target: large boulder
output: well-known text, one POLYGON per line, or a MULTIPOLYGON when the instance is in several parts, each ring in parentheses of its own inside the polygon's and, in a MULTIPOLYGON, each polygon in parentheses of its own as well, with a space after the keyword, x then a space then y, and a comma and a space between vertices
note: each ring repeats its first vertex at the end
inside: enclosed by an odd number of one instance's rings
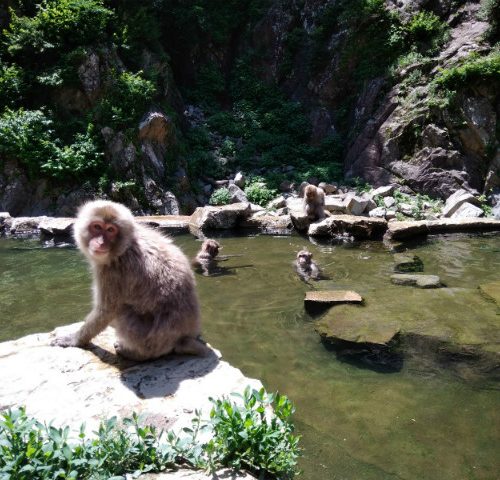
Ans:
POLYGON ((442 212, 443 217, 452 217, 461 205, 465 203, 469 203, 473 205, 479 205, 480 203, 474 195, 464 189, 460 189, 448 197, 444 206, 442 212))
POLYGON ((259 381, 247 378, 237 369, 222 361, 220 353, 214 349, 206 358, 173 355, 153 361, 139 363, 124 359, 116 355, 113 346, 115 339, 114 330, 110 327, 94 339, 89 349, 53 347, 49 345, 54 333, 61 334, 74 330, 81 324, 74 324, 49 333, 32 335, 0 344, 0 374, 2 381, 0 392, 0 404, 6 406, 26 406, 27 414, 45 422, 53 422, 58 426, 68 425, 75 436, 81 424, 85 423, 89 433, 95 430, 101 420, 112 416, 131 417, 133 412, 143 415, 145 422, 155 425, 159 430, 165 428, 177 430, 191 425, 191 419, 195 410, 200 409, 207 416, 211 405, 209 397, 217 398, 235 392, 242 392, 247 384, 255 388, 262 387, 259 381))
POLYGON ((251 208, 249 203, 234 203, 236 204, 226 205, 221 207, 209 206, 197 208, 190 218, 190 230, 194 233, 199 230, 222 229, 229 229, 237 227, 241 221, 247 218, 251 212, 251 208))

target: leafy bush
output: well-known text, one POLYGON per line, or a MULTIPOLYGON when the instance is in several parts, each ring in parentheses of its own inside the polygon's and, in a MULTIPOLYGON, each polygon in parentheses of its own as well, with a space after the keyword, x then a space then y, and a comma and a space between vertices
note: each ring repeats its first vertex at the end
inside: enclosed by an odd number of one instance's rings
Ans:
POLYGON ((41 110, 30 111, 21 109, 17 111, 7 109, 0 118, 0 153, 19 160, 26 166, 30 175, 34 176, 41 173, 45 173, 52 177, 60 179, 96 171, 100 164, 102 157, 92 135, 92 127, 90 124, 85 134, 76 134, 73 144, 61 145, 61 141, 55 138, 53 127, 53 121, 41 110))
POLYGON ((441 87, 452 90, 469 85, 473 82, 479 81, 484 82, 498 82, 500 78, 500 52, 496 51, 485 57, 480 57, 476 54, 471 55, 461 64, 455 67, 441 71, 435 79, 436 84, 441 87))
POLYGON ((11 22, 8 29, 4 33, 8 51, 12 54, 20 52, 31 54, 60 50, 67 51, 79 46, 94 43, 104 36, 108 22, 113 15, 112 11, 103 6, 102 0, 43 0, 37 7, 37 11, 34 17, 18 16, 15 11, 11 10, 11 22))
POLYGON ((118 129, 128 129, 135 128, 141 117, 146 111, 153 98, 156 93, 156 87, 154 83, 142 77, 144 72, 140 71, 134 74, 129 72, 122 72, 116 77, 111 79, 111 86, 109 92, 102 100, 97 108, 97 112, 100 122, 114 127, 118 129))
POLYGON ((214 191, 211 196, 208 202, 212 205, 226 205, 230 203, 231 199, 231 195, 228 189, 224 187, 223 187, 214 191))
POLYGON ((249 185, 245 187, 244 191, 246 196, 249 201, 255 204, 262 206, 266 206, 277 194, 276 190, 270 189, 267 185, 265 181, 262 177, 255 177, 251 179, 249 185))
POLYGON ((62 179, 67 178, 72 176, 81 178, 80 175, 90 172, 96 172, 102 165, 103 154, 98 147, 93 136, 93 127, 90 123, 87 130, 84 134, 76 134, 75 138, 73 143, 62 147, 55 145, 55 155, 48 158, 46 162, 42 163, 41 170, 53 177, 62 179))
POLYGON ((41 162, 49 159, 55 155, 55 146, 53 140, 52 120, 47 117, 43 111, 39 110, 32 111, 21 109, 17 111, 7 109, 0 118, 0 153, 10 157, 17 158, 28 167, 30 174, 33 175, 40 171, 41 162))
POLYGON ((425 50, 434 49, 441 44, 445 37, 447 31, 447 27, 446 23, 442 22, 438 16, 431 12, 423 10, 416 13, 404 26, 404 30, 408 40, 411 44, 415 44, 419 50, 425 50))
POLYGON ((23 71, 18 65, 10 65, 3 63, 0 59, 0 105, 13 107, 17 103, 19 103, 22 99, 23 71))
POLYGON ((500 33, 500 0, 482 0, 481 9, 481 17, 490 23, 490 26, 487 32, 487 36, 492 42, 497 41, 500 33))
POLYGON ((298 444, 299 438, 293 435, 294 428, 289 419, 294 410, 293 406, 287 398, 278 394, 268 394, 262 389, 258 392, 247 387, 242 395, 234 394, 242 400, 242 404, 235 403, 226 398, 215 400, 211 399, 214 406, 210 414, 214 436, 206 446, 210 464, 214 467, 225 465, 238 469, 243 468, 256 473, 263 471, 268 472, 280 478, 290 478, 294 476, 299 449, 298 444), (273 415, 266 409, 271 406, 275 407, 273 415))
POLYGON ((178 435, 171 431, 163 432, 152 426, 142 426, 139 417, 135 414, 120 425, 115 417, 102 422, 92 438, 87 438, 83 425, 80 429, 79 441, 71 440, 69 428, 57 428, 50 424, 43 424, 27 416, 25 409, 7 410, 0 415, 0 478, 21 480, 62 478, 103 480, 131 474, 135 477, 145 472, 158 472, 184 465, 215 471, 222 467, 245 468, 264 477, 266 472, 281 478, 293 478, 299 452, 298 437, 293 435, 294 428, 289 418, 295 409, 285 396, 252 390, 248 386, 242 395, 237 395, 243 402, 233 402, 226 398, 214 400, 209 420, 203 420, 198 411, 192 421, 193 428, 184 428, 184 435, 178 435), (197 435, 203 431, 211 432, 213 436, 207 443, 201 443, 197 435))

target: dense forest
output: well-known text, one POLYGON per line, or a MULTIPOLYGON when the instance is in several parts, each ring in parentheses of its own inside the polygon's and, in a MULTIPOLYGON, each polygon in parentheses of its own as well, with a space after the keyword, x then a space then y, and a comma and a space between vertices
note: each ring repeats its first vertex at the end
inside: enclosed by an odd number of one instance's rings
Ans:
POLYGON ((265 203, 287 181, 367 182, 375 186, 394 182, 421 193, 443 199, 460 187, 487 194, 500 186, 499 122, 500 96, 499 1, 431 0, 230 0, 223 2, 215 0, 7 0, 0 8, 0 210, 13 214, 71 214, 85 198, 105 197, 125 203, 138 213, 189 213, 209 200, 218 181, 231 179, 242 170, 256 202, 265 203))

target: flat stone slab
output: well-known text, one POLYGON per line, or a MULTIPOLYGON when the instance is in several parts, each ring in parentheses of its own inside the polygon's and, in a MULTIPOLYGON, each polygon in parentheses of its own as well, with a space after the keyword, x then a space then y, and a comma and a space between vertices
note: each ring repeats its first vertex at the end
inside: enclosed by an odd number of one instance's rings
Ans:
POLYGON ((142 480, 255 480, 255 477, 246 472, 240 471, 237 472, 229 469, 225 469, 212 473, 207 473, 202 471, 198 471, 183 469, 178 470, 165 473, 153 474, 143 474, 138 477, 142 480))
POLYGON ((174 215, 166 215, 164 216, 136 216, 135 219, 140 223, 145 223, 153 227, 165 232, 188 232, 189 228, 190 216, 174 215))
POLYGON ((321 303, 330 303, 334 304, 339 303, 361 303, 363 300, 361 296, 357 293, 353 291, 340 291, 332 290, 330 291, 310 291, 306 292, 305 298, 304 302, 321 303))
POLYGON ((436 275, 410 274, 399 273, 391 275, 391 282, 397 285, 410 286, 414 286, 420 288, 439 288, 443 286, 440 281, 440 277, 436 275))
POLYGON ((333 237, 337 235, 350 235, 357 239, 381 239, 387 228, 387 220, 380 218, 374 218, 351 215, 333 215, 320 222, 313 223, 309 226, 308 233, 310 236, 327 237, 333 237))
POLYGON ((406 221, 401 222, 397 221, 389 222, 387 230, 384 238, 390 240, 403 240, 419 236, 430 234, 436 234, 456 232, 472 232, 495 231, 500 231, 500 221, 492 218, 461 218, 459 219, 447 218, 436 220, 406 221))
POLYGON ((492 282, 487 284, 483 284, 479 286, 480 291, 489 298, 493 300, 496 304, 500 306, 500 281, 496 281, 498 282, 492 282))
POLYGON ((282 215, 278 216, 266 215, 255 216, 255 215, 247 219, 242 220, 240 224, 240 228, 245 228, 258 230, 261 233, 271 235, 291 235, 293 226, 290 215, 282 215))
POLYGON ((159 429, 179 429, 190 425, 195 409, 201 409, 205 417, 212 407, 208 397, 219 398, 232 392, 242 392, 247 385, 257 389, 262 388, 259 381, 245 377, 240 371, 221 359, 220 353, 215 350, 205 358, 190 356, 171 355, 154 361, 139 363, 124 359, 116 355, 113 346, 115 338, 113 329, 109 327, 101 334, 95 338, 90 349, 52 347, 48 345, 56 332, 63 333, 76 330, 80 324, 73 324, 49 333, 31 335, 15 341, 0 343, 0 405, 4 408, 26 405, 27 413, 42 421, 48 422, 53 421, 56 426, 68 425, 76 435, 81 424, 85 422, 89 435, 98 425, 101 419, 114 416, 130 417, 133 412, 144 415, 146 423, 155 425, 159 429))
POLYGON ((37 225, 43 235, 51 237, 54 236, 72 236, 73 227, 75 220, 74 218, 62 217, 46 217, 37 225))

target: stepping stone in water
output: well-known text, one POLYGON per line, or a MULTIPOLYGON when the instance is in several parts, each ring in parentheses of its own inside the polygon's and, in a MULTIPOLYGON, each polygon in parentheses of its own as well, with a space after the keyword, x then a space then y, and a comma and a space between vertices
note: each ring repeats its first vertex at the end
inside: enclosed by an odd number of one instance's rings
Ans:
POLYGON ((435 275, 409 274, 393 274, 391 277, 391 282, 397 285, 414 286, 420 288, 439 288, 443 286, 441 283, 439 276, 435 275))
POLYGON ((306 292, 305 303, 327 304, 350 303, 362 303, 362 297, 357 293, 353 291, 346 291, 332 290, 330 291, 312 291, 306 292))

